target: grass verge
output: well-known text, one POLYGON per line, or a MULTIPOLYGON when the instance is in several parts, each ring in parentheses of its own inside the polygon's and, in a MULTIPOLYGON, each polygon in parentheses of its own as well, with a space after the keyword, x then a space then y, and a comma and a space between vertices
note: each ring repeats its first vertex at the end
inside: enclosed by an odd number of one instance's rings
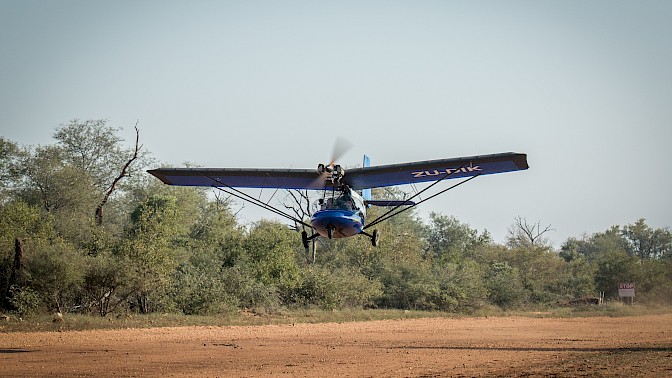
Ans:
POLYGON ((459 317, 511 316, 561 318, 571 317, 622 316, 633 316, 671 313, 672 307, 625 306, 617 303, 598 306, 562 307, 539 308, 524 310, 503 310, 497 307, 483 307, 470 314, 461 314, 431 311, 426 311, 375 309, 347 309, 331 311, 315 309, 287 309, 270 312, 266 311, 251 311, 247 310, 234 313, 206 316, 170 314, 131 315, 125 314, 110 315, 106 317, 76 314, 65 314, 61 319, 51 315, 35 315, 21 319, 15 316, 3 316, 0 320, 0 333, 17 332, 56 332, 93 330, 196 326, 253 326, 277 324, 352 322, 365 321, 442 317, 461 318, 459 317))

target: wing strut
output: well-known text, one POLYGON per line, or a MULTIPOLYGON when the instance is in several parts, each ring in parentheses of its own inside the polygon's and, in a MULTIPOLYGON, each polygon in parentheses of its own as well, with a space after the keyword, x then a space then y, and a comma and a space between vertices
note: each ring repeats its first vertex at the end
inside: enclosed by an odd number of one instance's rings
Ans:
POLYGON ((292 221, 296 222, 313 229, 312 225, 308 224, 303 221, 296 218, 291 215, 280 210, 235 188, 215 178, 208 176, 204 176, 211 180, 230 189, 231 191, 226 190, 219 186, 212 185, 212 187, 240 199, 274 213, 292 221))
MULTIPOLYGON (((364 230, 377 224, 389 219, 406 211, 418 205, 443 193, 467 182, 481 175, 477 174, 468 178, 437 193, 418 202, 404 208, 398 211, 396 211, 404 205, 399 205, 391 209, 367 225, 363 228, 364 230)), ((454 171, 449 172, 436 181, 427 187, 417 193, 411 197, 406 200, 410 201, 417 197, 432 187, 450 176, 454 171)), ((460 168, 462 168, 467 165, 465 165, 460 168)))

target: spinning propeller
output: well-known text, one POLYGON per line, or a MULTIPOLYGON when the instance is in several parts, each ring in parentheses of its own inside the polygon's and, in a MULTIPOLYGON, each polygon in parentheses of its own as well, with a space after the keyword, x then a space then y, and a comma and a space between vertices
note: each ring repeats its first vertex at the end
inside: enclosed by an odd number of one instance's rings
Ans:
POLYGON ((327 181, 329 181, 335 185, 339 184, 340 180, 346 172, 341 166, 335 163, 354 145, 346 139, 342 137, 338 137, 334 145, 330 162, 327 165, 323 164, 319 164, 317 169, 318 177, 315 181, 326 185, 327 181))

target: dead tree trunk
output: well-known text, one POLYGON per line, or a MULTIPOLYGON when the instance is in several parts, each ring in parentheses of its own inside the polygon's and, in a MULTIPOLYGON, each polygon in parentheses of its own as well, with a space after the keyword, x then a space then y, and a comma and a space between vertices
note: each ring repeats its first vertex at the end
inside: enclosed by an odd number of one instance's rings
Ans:
POLYGON ((22 240, 16 237, 15 242, 15 252, 14 261, 11 274, 10 276, 9 287, 16 285, 23 285, 25 282, 25 276, 24 253, 24 245, 22 240))
POLYGON ((123 167, 120 173, 113 181, 108 190, 99 204, 96 208, 95 213, 96 224, 100 226, 103 222, 103 209, 110 197, 116 189, 117 185, 124 177, 128 176, 128 172, 129 168, 134 161, 138 158, 139 151, 141 147, 139 144, 139 132, 136 121, 135 129, 136 133, 136 138, 134 151, 132 156, 126 163, 123 167))
POLYGON ((24 253, 24 246, 23 241, 19 238, 15 238, 15 252, 13 264, 7 285, 1 301, 2 308, 7 309, 12 307, 9 300, 11 293, 13 287, 21 286, 25 284, 25 276, 24 253))

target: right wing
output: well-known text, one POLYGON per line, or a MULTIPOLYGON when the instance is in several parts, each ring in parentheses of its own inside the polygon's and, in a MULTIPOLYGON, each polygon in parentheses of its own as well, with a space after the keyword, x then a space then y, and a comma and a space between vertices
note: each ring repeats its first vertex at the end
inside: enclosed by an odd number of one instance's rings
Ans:
POLYGON ((443 179, 463 178, 467 177, 508 172, 528 169, 527 154, 511 153, 498 154, 426 161, 388 165, 348 169, 342 181, 355 190, 380 187, 435 181, 443 179))

